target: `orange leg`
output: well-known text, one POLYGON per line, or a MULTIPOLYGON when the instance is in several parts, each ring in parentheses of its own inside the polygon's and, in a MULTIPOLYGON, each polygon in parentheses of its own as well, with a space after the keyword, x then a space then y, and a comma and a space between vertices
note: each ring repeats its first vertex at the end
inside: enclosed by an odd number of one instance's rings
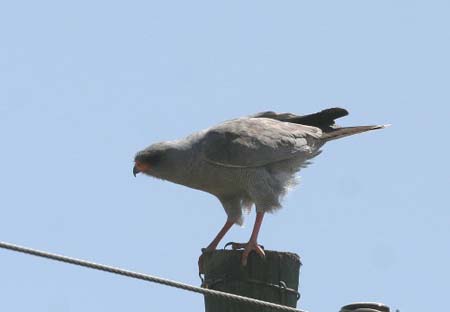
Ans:
POLYGON ((242 265, 246 267, 248 257, 251 251, 255 251, 260 257, 265 257, 264 251, 260 245, 258 245, 257 240, 258 236, 264 216, 264 212, 257 212, 256 218, 253 230, 250 239, 247 243, 241 244, 243 243, 232 243, 232 249, 244 249, 241 260, 242 265))
POLYGON ((228 221, 227 219, 227 221, 223 227, 219 232, 212 242, 210 243, 206 249, 207 251, 211 251, 216 249, 218 245, 225 235, 233 225, 235 223, 232 221, 228 221))
POLYGON ((206 252, 212 251, 216 249, 218 245, 225 235, 233 225, 236 222, 227 220, 225 224, 211 243, 203 250, 202 249, 202 254, 199 258, 198 262, 199 270, 200 273, 203 273, 203 253, 206 252))

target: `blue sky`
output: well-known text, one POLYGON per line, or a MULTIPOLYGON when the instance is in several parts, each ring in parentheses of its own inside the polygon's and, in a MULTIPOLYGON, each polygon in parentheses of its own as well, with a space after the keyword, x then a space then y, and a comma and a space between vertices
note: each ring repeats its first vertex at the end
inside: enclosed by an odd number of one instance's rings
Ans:
MULTIPOLYGON (((450 216, 447 193, 450 180, 448 135, 450 68, 449 1, 382 1, 238 1, 11 1, 0 4, 0 190, 0 240, 105 263, 198 285, 196 261, 201 248, 207 245, 226 219, 218 200, 207 194, 145 177, 134 178, 131 173, 134 153, 153 142, 178 138, 230 118, 266 110, 304 114, 335 106, 346 107, 352 114, 339 122, 344 125, 393 123, 389 129, 328 143, 313 165, 301 173, 302 183, 284 200, 284 209, 265 219, 259 240, 268 249, 297 252, 302 258, 300 307, 312 311, 338 311, 340 306, 355 301, 380 301, 407 312, 440 310, 448 293, 450 216)), ((198 295, 0 250, 0 311, 187 311, 203 311, 203 299, 198 295)), ((248 216, 245 228, 234 227, 224 241, 247 241, 255 214, 248 216)))

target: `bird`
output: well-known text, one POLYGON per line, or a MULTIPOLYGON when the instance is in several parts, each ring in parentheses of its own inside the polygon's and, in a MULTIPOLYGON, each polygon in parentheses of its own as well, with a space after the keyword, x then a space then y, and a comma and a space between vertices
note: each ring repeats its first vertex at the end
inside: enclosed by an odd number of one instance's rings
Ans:
MULTIPOLYGON (((265 214, 274 212, 281 208, 281 199, 296 184, 298 172, 309 165, 312 159, 320 154, 324 145, 329 141, 360 133, 384 128, 389 125, 379 125, 343 127, 336 124, 335 120, 349 114, 347 110, 342 108, 329 108, 310 115, 296 115, 292 113, 279 113, 267 111, 226 121, 210 128, 192 134, 182 139, 155 143, 138 152, 134 157, 133 175, 140 173, 212 194, 219 200, 227 215, 226 222, 212 241, 203 251, 210 252, 216 249, 223 238, 233 225, 243 225, 243 213, 250 211, 251 207, 255 206, 256 216, 250 239, 245 243, 232 243, 232 249, 243 249, 241 264, 246 267, 249 254, 255 252, 262 257, 266 256, 263 247, 258 244, 258 237, 265 214)), ((199 268, 202 272, 202 255, 199 259, 199 268)))

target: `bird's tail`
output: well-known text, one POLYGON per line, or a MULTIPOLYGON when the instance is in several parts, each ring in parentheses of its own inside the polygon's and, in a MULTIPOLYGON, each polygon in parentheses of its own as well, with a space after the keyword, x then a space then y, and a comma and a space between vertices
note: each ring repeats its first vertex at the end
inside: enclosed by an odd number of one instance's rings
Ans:
POLYGON ((365 132, 379 129, 383 129, 391 125, 373 125, 371 126, 365 126, 347 127, 337 128, 337 129, 330 132, 324 133, 323 133, 321 138, 326 141, 329 141, 342 138, 348 136, 365 132))

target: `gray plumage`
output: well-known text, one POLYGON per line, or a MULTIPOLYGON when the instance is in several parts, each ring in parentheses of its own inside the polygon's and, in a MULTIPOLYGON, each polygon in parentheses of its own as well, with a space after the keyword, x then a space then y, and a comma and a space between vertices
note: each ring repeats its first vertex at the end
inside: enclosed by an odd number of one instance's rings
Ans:
POLYGON ((281 207, 280 201, 283 196, 295 183, 296 173, 308 164, 310 160, 319 154, 321 148, 327 141, 362 132, 383 128, 385 126, 339 127, 334 123, 334 119, 347 115, 347 111, 339 108, 333 108, 315 114, 304 116, 266 112, 225 122, 216 126, 193 134, 181 140, 157 143, 137 153, 134 161, 149 164, 145 174, 213 194, 221 201, 229 220, 242 225, 242 213, 254 204, 257 211, 271 212, 281 207))

